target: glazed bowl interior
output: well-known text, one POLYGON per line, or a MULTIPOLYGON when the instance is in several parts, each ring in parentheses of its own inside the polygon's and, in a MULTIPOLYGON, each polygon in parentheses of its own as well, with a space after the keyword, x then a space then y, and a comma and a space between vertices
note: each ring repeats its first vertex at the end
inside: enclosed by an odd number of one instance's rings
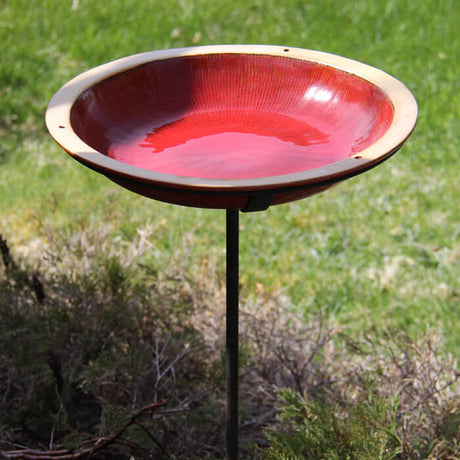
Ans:
POLYGON ((314 61, 288 58, 282 55, 245 54, 232 52, 178 56, 155 60, 123 70, 95 83, 80 94, 72 104, 70 115, 72 130, 82 141, 96 151, 119 162, 157 173, 188 178, 201 178, 215 180, 244 180, 294 174, 322 167, 360 154, 383 136, 392 124, 394 117, 394 106, 387 94, 374 83, 339 68, 314 61))

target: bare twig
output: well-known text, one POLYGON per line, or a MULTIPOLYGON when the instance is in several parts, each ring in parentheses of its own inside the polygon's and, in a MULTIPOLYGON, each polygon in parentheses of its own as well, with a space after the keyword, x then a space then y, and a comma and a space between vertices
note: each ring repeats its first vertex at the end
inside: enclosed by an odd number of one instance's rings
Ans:
POLYGON ((30 449, 26 449, 7 451, 0 451, 0 458, 10 460, 14 459, 37 460, 53 459, 58 460, 73 460, 83 458, 90 458, 93 454, 106 448, 110 445, 116 443, 125 431, 130 427, 135 424, 141 427, 165 454, 166 451, 153 436, 150 432, 147 432, 145 428, 139 424, 138 419, 145 413, 153 411, 157 408, 165 405, 166 401, 162 400, 148 405, 138 410, 119 430, 109 437, 101 437, 94 440, 88 441, 81 445, 82 446, 91 441, 92 446, 87 448, 54 450, 42 451, 30 449))
POLYGON ((159 344, 157 339, 155 343, 154 353, 154 357, 157 376, 156 377, 155 387, 158 388, 160 382, 170 371, 174 377, 174 366, 192 351, 192 347, 188 347, 177 355, 164 369, 161 369, 161 359, 165 354, 165 350, 167 343, 160 349, 159 344))
POLYGON ((170 457, 169 453, 166 450, 162 445, 154 436, 140 421, 135 421, 136 425, 153 441, 167 457, 170 457))

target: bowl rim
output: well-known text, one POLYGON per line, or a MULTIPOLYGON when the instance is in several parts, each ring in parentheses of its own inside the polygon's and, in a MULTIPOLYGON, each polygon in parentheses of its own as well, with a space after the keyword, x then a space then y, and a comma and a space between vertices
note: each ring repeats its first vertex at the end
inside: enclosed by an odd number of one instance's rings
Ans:
POLYGON ((326 183, 334 183, 365 171, 385 160, 399 149, 414 129, 417 120, 418 110, 415 98, 405 85, 394 77, 381 70, 358 61, 325 52, 277 45, 210 45, 193 47, 166 49, 146 52, 129 56, 106 63, 86 71, 73 78, 58 90, 51 99, 46 110, 45 120, 48 131, 57 143, 73 157, 87 166, 109 176, 123 178, 155 186, 204 191, 243 191, 272 190, 326 183), (93 86, 113 76, 154 61, 182 57, 205 55, 208 54, 238 54, 275 56, 306 61, 335 68, 373 84, 384 93, 392 105, 394 113, 392 121, 386 132, 371 145, 349 157, 317 168, 281 175, 247 179, 214 179, 173 175, 148 170, 115 160, 89 146, 73 130, 71 122, 71 111, 78 97, 93 86))

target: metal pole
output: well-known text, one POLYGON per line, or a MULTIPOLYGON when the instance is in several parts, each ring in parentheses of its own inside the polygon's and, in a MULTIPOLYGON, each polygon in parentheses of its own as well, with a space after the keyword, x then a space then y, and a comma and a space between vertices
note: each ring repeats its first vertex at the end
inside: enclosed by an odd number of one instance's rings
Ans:
POLYGON ((238 351, 239 347, 238 342, 238 327, 239 267, 239 210, 229 209, 226 212, 226 314, 226 372, 227 394, 227 434, 226 443, 228 460, 236 460, 238 456, 238 351))

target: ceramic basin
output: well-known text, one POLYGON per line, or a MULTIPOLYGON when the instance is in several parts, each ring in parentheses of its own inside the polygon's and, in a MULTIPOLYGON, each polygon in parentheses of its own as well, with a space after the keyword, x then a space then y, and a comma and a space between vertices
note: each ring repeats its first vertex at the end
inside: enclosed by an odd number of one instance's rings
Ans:
POLYGON ((417 116, 416 102, 409 90, 400 82, 384 72, 359 62, 322 52, 274 46, 224 45, 154 51, 117 60, 83 73, 62 87, 51 100, 46 115, 47 127, 56 141, 77 160, 130 190, 153 199, 187 206, 255 211, 318 193, 337 183, 367 170, 387 159, 399 149, 414 128, 417 116))

